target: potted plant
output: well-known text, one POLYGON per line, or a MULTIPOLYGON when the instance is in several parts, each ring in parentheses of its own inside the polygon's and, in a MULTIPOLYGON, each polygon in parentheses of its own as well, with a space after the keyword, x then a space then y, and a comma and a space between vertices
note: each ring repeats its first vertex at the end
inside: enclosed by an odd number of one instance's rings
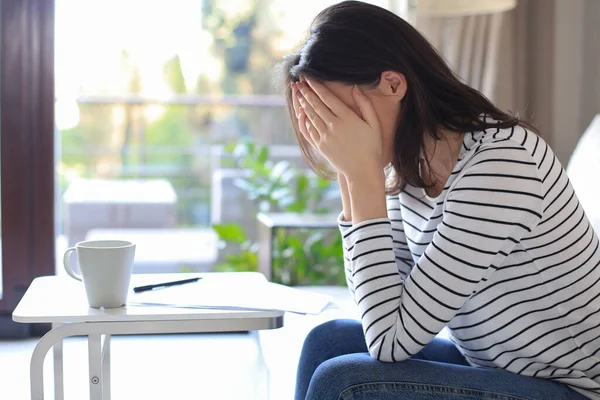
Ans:
MULTIPOLYGON (((258 146, 249 140, 227 146, 227 152, 235 154, 238 167, 249 171, 246 177, 236 180, 235 185, 246 193, 249 199, 257 204, 257 209, 263 212, 287 212, 302 214, 324 214, 332 212, 322 204, 330 199, 339 197, 339 190, 328 181, 307 170, 295 167, 286 161, 271 162, 268 146, 258 146)), ((345 285, 341 237, 335 229, 302 229, 289 230, 277 229, 273 238, 273 262, 272 281, 289 285, 345 285)), ((231 223, 212 225, 224 246, 234 246, 236 251, 226 256, 225 261, 215 267, 221 271, 258 271, 258 243, 248 237, 242 225, 231 223)))

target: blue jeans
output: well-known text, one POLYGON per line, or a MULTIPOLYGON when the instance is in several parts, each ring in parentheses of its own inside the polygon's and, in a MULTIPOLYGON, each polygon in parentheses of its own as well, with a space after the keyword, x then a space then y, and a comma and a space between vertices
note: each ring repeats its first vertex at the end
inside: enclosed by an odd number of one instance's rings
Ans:
POLYGON ((440 399, 465 400, 487 399, 492 400, 589 400, 582 395, 561 384, 537 378, 523 376, 505 371, 470 367, 453 343, 437 337, 419 353, 408 360, 395 363, 386 363, 375 360, 368 353, 360 321, 346 320, 334 320, 323 324, 313 329, 305 340, 298 367, 295 400, 436 400, 440 399))

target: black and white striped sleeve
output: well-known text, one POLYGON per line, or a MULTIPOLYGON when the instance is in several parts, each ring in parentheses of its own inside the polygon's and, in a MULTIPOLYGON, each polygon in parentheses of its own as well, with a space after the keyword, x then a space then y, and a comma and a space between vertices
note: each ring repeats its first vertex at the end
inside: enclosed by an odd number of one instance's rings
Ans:
MULTIPOLYGON (((387 211, 392 231, 392 247, 394 251, 395 259, 395 263, 399 272, 403 279, 406 279, 414 263, 411 253, 408 247, 403 225, 399 199, 397 195, 395 196, 386 196, 387 211)), ((353 277, 354 273, 351 268, 352 263, 349 254, 351 250, 343 246, 344 262, 346 281, 351 293, 354 294, 354 286, 353 277)), ((352 226, 352 222, 344 221, 341 213, 338 219, 339 231, 343 236, 352 226)))
POLYGON ((388 219, 371 220, 355 225, 344 232, 344 244, 349 260, 355 293, 370 354, 381 361, 401 361, 417 353, 439 333, 469 298, 481 280, 489 275, 513 249, 516 243, 540 221, 543 206, 542 187, 536 164, 524 149, 506 148, 493 143, 481 147, 464 168, 461 176, 455 180, 446 199, 442 219, 432 241, 405 280, 394 263, 392 222, 388 219), (526 177, 516 185, 509 175, 526 177))
MULTIPOLYGON (((344 268, 345 275, 347 286, 353 297, 354 295, 354 285, 352 277, 352 273, 350 259, 348 253, 348 251, 345 246, 343 246, 344 268)), ((341 213, 338 218, 338 224, 340 232, 342 236, 352 227, 352 222, 343 220, 343 213, 341 213)))
POLYGON ((388 217, 390 219, 392 231, 392 246, 394 251, 395 259, 398 269, 402 279, 406 279, 410 272, 414 264, 413 257, 408 245, 404 230, 402 215, 400 204, 399 195, 387 196, 386 200, 388 217))

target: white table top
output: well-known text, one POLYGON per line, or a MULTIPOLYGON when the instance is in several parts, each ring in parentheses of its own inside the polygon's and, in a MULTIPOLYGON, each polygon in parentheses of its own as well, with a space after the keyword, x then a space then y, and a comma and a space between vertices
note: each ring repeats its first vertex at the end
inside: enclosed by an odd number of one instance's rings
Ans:
MULTIPOLYGON (((55 323, 100 322, 147 321, 170 320, 189 320, 263 318, 279 318, 285 314, 281 311, 264 311, 222 310, 191 308, 180 308, 161 306, 135 306, 130 304, 120 308, 110 309, 95 309, 88 306, 83 284, 67 276, 45 276, 34 279, 13 313, 13 321, 23 323, 55 323)), ((254 272, 238 272, 234 273, 172 274, 136 274, 132 276, 131 287, 201 276, 205 279, 224 279, 248 282, 266 280, 262 274, 254 272)))

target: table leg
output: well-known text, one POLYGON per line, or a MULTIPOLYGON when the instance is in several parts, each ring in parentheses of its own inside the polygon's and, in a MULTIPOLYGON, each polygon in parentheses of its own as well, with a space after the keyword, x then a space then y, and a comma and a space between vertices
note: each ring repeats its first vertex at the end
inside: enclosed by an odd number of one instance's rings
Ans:
POLYGON ((102 384, 103 390, 104 400, 110 400, 111 394, 111 384, 110 361, 110 347, 111 335, 106 333, 104 340, 102 351, 102 384))
POLYGON ((259 360, 260 364, 257 370, 260 376, 258 381, 263 383, 259 388, 259 392, 258 397, 261 399, 267 400, 271 399, 271 379, 269 367, 264 356, 264 352, 262 348, 262 345, 258 331, 253 331, 252 334, 253 336, 259 351, 259 360))
POLYGON ((90 390, 90 400, 103 400, 103 389, 104 383, 102 379, 102 355, 101 334, 88 334, 88 346, 90 390))
MULTIPOLYGON (((64 398, 63 358, 63 340, 59 339, 53 346, 53 355, 54 377, 54 384, 55 400, 63 400, 64 398)), ((52 329, 57 328, 61 324, 52 324, 52 329)))
MULTIPOLYGON (((81 326, 75 325, 70 327, 70 324, 64 325, 53 325, 52 329, 43 336, 38 343, 35 348, 32 355, 30 365, 30 394, 32 400, 44 400, 43 362, 48 352, 53 346, 56 346, 54 355, 56 363, 55 366, 55 383, 60 387, 54 390, 57 396, 62 393, 62 340, 66 337, 75 335, 80 333, 81 326), (58 377, 61 378, 59 383, 58 377)), ((62 399, 62 397, 55 397, 58 399, 62 399)))
MULTIPOLYGON (((182 333, 197 332, 236 332, 240 330, 240 321, 235 319, 217 320, 170 320, 79 323, 68 323, 55 327, 40 339, 33 352, 30 365, 30 387, 32 400, 44 400, 43 364, 48 351, 57 343, 67 337, 82 335, 88 335, 88 343, 90 372, 90 384, 91 400, 98 400, 103 398, 103 386, 111 381, 107 380, 106 384, 102 378, 102 371, 109 371, 108 365, 110 360, 108 352, 110 348, 106 348, 103 369, 101 336, 106 333, 127 335, 138 334, 182 333), (94 383, 91 381, 95 376, 94 383)), ((244 319, 244 329, 252 330, 261 329, 273 329, 282 326, 284 318, 280 316, 269 320, 248 318, 244 319)))

